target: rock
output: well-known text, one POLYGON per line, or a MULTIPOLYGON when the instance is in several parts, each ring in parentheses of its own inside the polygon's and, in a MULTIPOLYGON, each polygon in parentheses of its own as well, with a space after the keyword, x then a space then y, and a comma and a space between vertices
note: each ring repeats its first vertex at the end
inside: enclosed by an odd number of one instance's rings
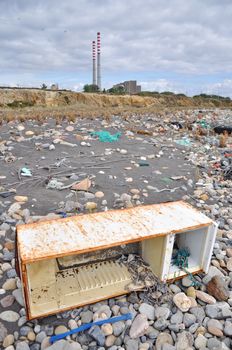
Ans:
POLYGON ((111 317, 112 312, 109 306, 107 305, 100 305, 100 306, 94 314, 93 316, 93 320, 106 319, 111 317))
POLYGON ((7 330, 4 325, 0 322, 0 343, 3 342, 4 339, 7 335, 7 330))
POLYGON ((155 316, 157 319, 161 317, 165 319, 168 319, 170 315, 170 309, 166 307, 161 306, 156 308, 155 309, 155 316))
POLYGON ((5 308, 9 307, 13 304, 15 299, 14 296, 10 295, 5 296, 4 298, 2 298, 0 302, 3 308, 5 308))
POLYGON ((29 130, 25 132, 25 135, 28 136, 33 136, 34 134, 35 133, 31 130, 29 130))
POLYGON ((154 320, 155 318, 155 308, 153 306, 146 303, 142 303, 139 308, 139 312, 142 314, 146 315, 149 320, 154 320))
POLYGON ((218 315, 220 311, 217 305, 206 305, 205 312, 206 310, 206 315, 211 318, 217 318, 218 315))
POLYGON ((27 335, 28 340, 32 342, 34 341, 36 337, 34 332, 33 331, 29 331, 27 335))
POLYGON ((22 291, 21 289, 15 289, 12 293, 16 300, 20 305, 24 307, 25 305, 23 296, 22 291))
POLYGON ((192 298, 196 299, 196 291, 194 287, 190 286, 187 290, 186 292, 187 296, 192 298))
POLYGON ((124 331, 125 327, 125 323, 123 321, 120 321, 116 322, 112 324, 113 328, 113 334, 117 337, 124 331))
POLYGON ((184 287, 188 287, 192 286, 192 282, 190 278, 187 276, 183 278, 181 282, 184 287))
POLYGON ((169 288, 170 288, 171 291, 175 294, 182 292, 181 291, 181 290, 178 286, 174 284, 170 284, 169 288))
POLYGON ((205 313, 203 308, 201 307, 194 307, 190 309, 190 313, 194 314, 196 316, 197 320, 198 323, 199 321, 200 325, 205 317, 205 313))
POLYGON ((191 302, 187 296, 182 292, 181 293, 175 294, 173 298, 173 301, 178 308, 183 312, 187 312, 190 308, 191 306, 191 302))
POLYGON ((85 205, 85 209, 89 211, 93 211, 93 210, 97 209, 97 203, 93 202, 87 202, 85 205))
POLYGON ((113 334, 108 336, 107 337, 105 341, 105 345, 106 347, 110 347, 114 345, 116 338, 113 334))
POLYGON ((27 202, 28 201, 28 197, 26 196, 18 196, 18 195, 14 197, 14 200, 17 202, 27 202))
POLYGON ((159 330, 162 331, 166 329, 169 323, 167 320, 161 317, 154 323, 154 327, 159 330))
POLYGON ((138 350, 139 346, 139 341, 136 339, 128 339, 130 340, 126 341, 125 346, 126 350, 138 350))
POLYGON ((16 348, 16 350, 30 350, 29 346, 27 342, 23 341, 24 342, 17 343, 16 348))
POLYGON ((166 344, 173 345, 173 340, 170 334, 166 333, 160 333, 157 338, 155 345, 157 347, 154 349, 159 350, 163 350, 163 345, 166 344))
POLYGON ((60 340, 56 342, 52 345, 46 348, 46 350, 67 350, 71 349, 69 347, 69 342, 65 340, 60 340))
POLYGON ((166 343, 166 345, 165 343, 162 347, 162 350, 176 350, 176 347, 172 345, 166 343))
POLYGON ((221 301, 226 301, 229 297, 229 291, 227 286, 222 277, 216 275, 209 281, 206 287, 207 288, 207 292, 218 300, 221 301))
POLYGON ((74 127, 70 125, 66 127, 65 130, 69 132, 70 132, 74 131, 74 127))
POLYGON ((112 335, 113 331, 113 328, 111 324, 108 323, 103 325, 102 324, 101 329, 105 336, 112 335))
POLYGON ((84 323, 88 323, 92 322, 93 318, 93 313, 89 310, 86 311, 81 313, 81 322, 84 323))
POLYGON ((6 281, 2 286, 3 289, 8 290, 12 290, 16 289, 16 280, 13 278, 11 278, 7 280, 6 281))
POLYGON ((207 348, 211 350, 220 350, 221 348, 221 341, 220 341, 216 338, 209 338, 207 342, 207 348))
POLYGON ((7 310, 9 311, 4 311, 1 313, 0 314, 0 319, 4 320, 2 321, 12 322, 16 322, 19 318, 20 317, 18 313, 14 312, 15 311, 7 310))
POLYGON ((196 297, 204 302, 208 304, 214 304, 216 303, 216 299, 210 295, 202 291, 198 290, 196 290, 196 297))
POLYGON ((171 316, 170 322, 173 324, 178 324, 182 323, 183 319, 183 313, 179 310, 177 310, 177 312, 171 316))
POLYGON ((192 348, 193 342, 193 336, 190 332, 184 331, 177 335, 176 350, 187 350, 188 348, 192 348))
POLYGON ((105 342, 105 336, 101 330, 102 329, 98 326, 95 326, 91 327, 91 328, 88 333, 95 341, 96 339, 97 344, 100 346, 104 346, 105 342))
POLYGON ((98 198, 103 198, 104 197, 104 193, 100 191, 99 191, 95 193, 95 197, 98 198))
POLYGON ((223 328, 222 324, 217 320, 214 319, 210 319, 207 324, 207 326, 208 332, 218 337, 223 337, 223 331, 222 333, 223 328))
POLYGON ((63 325, 60 325, 56 327, 55 330, 55 335, 56 335, 64 333, 68 331, 67 327, 63 325))
POLYGON ((230 258, 232 257, 232 248, 227 248, 226 251, 227 256, 230 258))
POLYGON ((71 318, 68 322, 68 326, 71 330, 77 328, 78 326, 76 321, 72 319, 71 318))
POLYGON ((3 347, 6 348, 14 343, 14 336, 11 334, 10 334, 6 336, 3 342, 3 347))
POLYGON ((12 215, 21 209, 21 205, 20 204, 16 202, 17 203, 14 203, 9 207, 8 212, 9 215, 12 215))
POLYGON ((232 337, 232 325, 231 321, 225 321, 224 330, 225 335, 231 337, 232 337))
POLYGON ((205 284, 207 284, 212 278, 213 277, 217 275, 217 276, 224 277, 223 273, 216 267, 214 266, 210 266, 208 273, 206 274, 202 281, 205 284))
POLYGON ((202 350, 206 348, 207 342, 207 337, 206 339, 203 335, 199 334, 195 340, 194 344, 196 349, 201 349, 199 350, 203 349, 202 350))
POLYGON ((147 316, 144 314, 138 314, 134 319, 131 326, 129 334, 129 336, 133 339, 143 336, 147 330, 149 326, 149 324, 147 320, 147 316))
POLYGON ((192 314, 188 313, 185 313, 183 319, 183 323, 184 323, 186 328, 190 328, 189 327, 196 322, 196 316, 192 314))
POLYGON ((227 261, 227 265, 226 265, 228 270, 231 272, 232 272, 232 257, 230 257, 227 261))

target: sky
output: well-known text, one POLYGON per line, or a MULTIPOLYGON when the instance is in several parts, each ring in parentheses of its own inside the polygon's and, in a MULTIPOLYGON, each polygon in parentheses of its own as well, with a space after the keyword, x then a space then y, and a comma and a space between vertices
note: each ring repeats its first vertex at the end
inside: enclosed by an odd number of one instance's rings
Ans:
POLYGON ((96 40, 96 32, 101 31, 102 88, 109 88, 114 84, 126 80, 137 80, 142 86, 142 90, 159 91, 170 91, 192 95, 200 93, 218 94, 232 97, 232 0, 226 0, 79 0, 0 0, 0 86, 40 86, 44 83, 49 86, 53 83, 58 83, 60 88, 64 88, 81 91, 86 83, 92 84, 92 59, 91 46, 92 40, 96 40))

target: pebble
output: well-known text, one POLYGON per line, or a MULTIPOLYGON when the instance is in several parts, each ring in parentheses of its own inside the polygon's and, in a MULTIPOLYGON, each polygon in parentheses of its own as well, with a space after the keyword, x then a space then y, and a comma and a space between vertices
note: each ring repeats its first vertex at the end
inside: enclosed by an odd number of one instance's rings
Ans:
POLYGON ((156 350, 163 350, 164 343, 165 344, 173 345, 173 340, 171 335, 167 333, 160 333, 157 338, 155 345, 156 346, 156 350))
POLYGON ((2 286, 3 289, 6 290, 12 290, 16 289, 16 282, 15 278, 11 278, 7 280, 2 286))
POLYGON ((64 333, 68 331, 67 327, 63 325, 60 325, 56 327, 55 330, 55 335, 56 335, 64 333))
POLYGON ((190 332, 184 331, 177 335, 176 350, 187 350, 188 348, 192 348, 193 342, 194 339, 192 334, 190 332))
POLYGON ((214 304, 216 303, 216 299, 212 296, 211 296, 208 294, 202 291, 198 290, 196 290, 196 297, 204 302, 208 304, 214 304))
POLYGON ((211 319, 207 322, 207 326, 208 332, 218 337, 223 337, 223 327, 221 323, 217 320, 213 319, 211 319))
POLYGON ((170 309, 166 307, 160 306, 162 307, 159 307, 155 308, 155 317, 158 318, 163 317, 161 318, 168 319, 170 315, 170 309))
POLYGON ((191 306, 191 302, 189 298, 182 292, 174 295, 173 300, 173 301, 178 308, 183 312, 187 312, 190 308, 191 306))
POLYGON ((12 293, 15 299, 18 303, 20 305, 24 307, 25 305, 23 296, 22 291, 21 289, 15 289, 12 293))
POLYGON ((17 343, 16 348, 16 350, 30 350, 29 346, 27 342, 23 341, 24 342, 17 343))
POLYGON ((91 328, 88 333, 95 341, 96 339, 97 344, 100 346, 104 346, 105 342, 105 336, 103 332, 102 332, 100 327, 98 326, 95 326, 91 327, 91 328))
POLYGON ((7 330, 3 323, 1 321, 0 323, 0 342, 3 342, 4 339, 7 335, 7 330))
POLYGON ((84 323, 88 323, 92 322, 93 318, 93 312, 92 312, 89 310, 86 311, 81 313, 81 322, 84 323))
POLYGON ((206 339, 203 335, 199 334, 196 338, 194 342, 194 345, 196 349, 202 350, 206 348, 207 344, 207 337, 206 339))
POLYGON ((105 336, 112 335, 113 331, 113 329, 112 325, 108 323, 109 324, 105 324, 101 326, 101 329, 105 336))
POLYGON ((4 298, 2 298, 0 302, 2 307, 5 308, 9 307, 13 304, 15 299, 13 295, 9 295, 5 296, 4 298))
POLYGON ((19 314, 14 311, 8 310, 9 311, 4 311, 0 313, 0 319, 4 320, 2 321, 11 322, 16 322, 19 318, 20 317, 19 314))
POLYGON ((117 337, 124 331, 125 327, 125 323, 123 321, 120 321, 113 323, 113 334, 117 337))
POLYGON ((138 314, 134 319, 131 326, 129 334, 129 336, 133 339, 143 336, 149 327, 149 324, 147 320, 147 316, 144 314, 138 314))
POLYGON ((155 318, 155 308, 153 306, 146 303, 142 303, 139 308, 139 312, 142 314, 146 315, 149 320, 154 320, 155 318))
POLYGON ((6 348, 14 343, 14 336, 12 334, 8 334, 5 338, 3 342, 3 347, 6 348))
POLYGON ((126 350, 138 350, 139 346, 139 341, 136 339, 128 339, 130 340, 126 341, 125 346, 126 346, 126 350))
POLYGON ((181 284, 185 287, 189 287, 192 286, 192 282, 190 278, 187 276, 183 278, 181 282, 183 283, 181 284))
POLYGON ((98 198, 103 198, 104 197, 104 193, 100 191, 99 191, 95 193, 95 197, 98 198))
POLYGON ((106 347, 110 347, 114 345, 116 338, 113 334, 108 336, 107 336, 105 341, 105 345, 106 347))
POLYGON ((231 257, 227 260, 227 264, 226 265, 228 270, 232 272, 232 257, 231 257))
POLYGON ((186 295, 189 297, 196 299, 196 291, 194 287, 192 286, 191 286, 187 288, 186 295))
POLYGON ((209 294, 216 298, 217 300, 222 301, 226 301, 229 297, 229 293, 228 288, 222 277, 216 275, 209 281, 206 287, 209 294))

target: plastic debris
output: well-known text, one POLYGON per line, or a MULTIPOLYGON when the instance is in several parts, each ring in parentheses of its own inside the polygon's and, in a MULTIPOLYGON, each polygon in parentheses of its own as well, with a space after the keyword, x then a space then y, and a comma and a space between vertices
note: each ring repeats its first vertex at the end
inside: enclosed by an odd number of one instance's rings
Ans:
POLYGON ((27 177, 31 177, 32 175, 31 170, 25 167, 21 169, 20 174, 22 176, 27 177))
POLYGON ((107 323, 113 323, 125 320, 129 320, 132 319, 132 314, 130 313, 128 313, 123 315, 110 318, 97 321, 81 325, 80 327, 74 329, 57 335, 50 337, 50 343, 54 343, 54 342, 64 338, 70 335, 80 332, 84 331, 92 327, 97 325, 100 326, 107 323))
POLYGON ((64 184, 61 182, 60 182, 56 179, 51 179, 48 183, 46 187, 48 189, 55 189, 60 190, 63 188, 64 184))
POLYGON ((179 140, 175 140, 175 144, 176 143, 179 145, 184 146, 188 146, 186 147, 191 146, 192 143, 191 142, 188 137, 185 137, 179 140))
POLYGON ((92 132, 91 135, 92 136, 97 136, 99 140, 99 141, 104 142, 114 142, 119 141, 117 140, 121 137, 121 133, 119 132, 115 134, 111 134, 110 132, 106 131, 100 131, 96 132, 92 132))

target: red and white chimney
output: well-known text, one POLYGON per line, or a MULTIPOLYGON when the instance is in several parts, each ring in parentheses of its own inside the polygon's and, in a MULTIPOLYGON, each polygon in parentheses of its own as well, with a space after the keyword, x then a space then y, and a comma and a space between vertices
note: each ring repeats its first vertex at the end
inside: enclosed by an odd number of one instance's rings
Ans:
POLYGON ((93 68, 93 76, 92 83, 93 85, 97 85, 96 72, 96 42, 94 41, 92 41, 92 52, 93 68))
POLYGON ((101 61, 101 39, 100 32, 98 32, 97 35, 97 85, 100 91, 101 91, 101 64, 100 59, 101 61))

